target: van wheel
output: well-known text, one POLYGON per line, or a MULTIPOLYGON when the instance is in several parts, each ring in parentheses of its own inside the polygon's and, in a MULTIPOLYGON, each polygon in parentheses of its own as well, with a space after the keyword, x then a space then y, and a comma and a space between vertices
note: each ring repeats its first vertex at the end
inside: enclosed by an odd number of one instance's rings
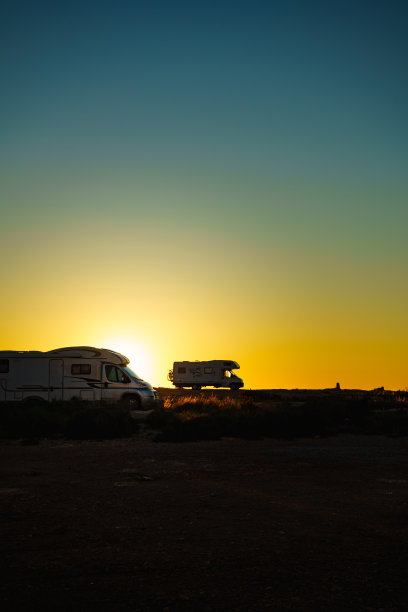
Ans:
POLYGON ((238 390, 239 390, 240 386, 239 384, 235 383, 231 384, 230 387, 231 391, 238 390))
POLYGON ((127 395, 122 398, 121 403, 122 405, 126 407, 130 410, 140 410, 141 406, 141 404, 140 399, 138 395, 134 394, 135 395, 127 395))
POLYGON ((198 391, 202 390, 201 389, 201 385, 195 384, 193 386, 192 384, 192 389, 198 391))
POLYGON ((34 407, 42 407, 48 404, 48 403, 45 399, 38 397, 28 397, 23 400, 23 404, 27 406, 34 407))

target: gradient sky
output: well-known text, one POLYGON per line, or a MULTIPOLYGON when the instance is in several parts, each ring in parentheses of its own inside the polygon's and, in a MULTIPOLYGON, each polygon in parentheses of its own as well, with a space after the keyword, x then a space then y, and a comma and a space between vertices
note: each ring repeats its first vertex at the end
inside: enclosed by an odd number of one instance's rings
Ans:
POLYGON ((404 389, 408 387, 408 257, 407 146, 408 4, 394 1, 182 2, 97 1, 33 2, 3 2, 0 15, 1 67, 0 208, 0 251, 3 264, 0 310, 0 349, 44 350, 81 344, 107 347, 127 353, 134 369, 155 385, 164 385, 173 360, 230 359, 239 361, 246 388, 300 388, 343 387, 404 389))

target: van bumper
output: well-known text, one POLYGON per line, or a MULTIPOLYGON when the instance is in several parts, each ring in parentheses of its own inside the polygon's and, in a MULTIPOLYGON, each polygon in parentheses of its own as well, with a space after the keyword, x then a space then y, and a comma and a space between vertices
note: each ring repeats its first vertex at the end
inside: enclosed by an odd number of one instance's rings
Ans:
POLYGON ((162 405, 162 401, 159 396, 156 390, 152 389, 140 389, 138 392, 140 399, 140 408, 143 410, 150 410, 156 408, 158 408, 162 405))

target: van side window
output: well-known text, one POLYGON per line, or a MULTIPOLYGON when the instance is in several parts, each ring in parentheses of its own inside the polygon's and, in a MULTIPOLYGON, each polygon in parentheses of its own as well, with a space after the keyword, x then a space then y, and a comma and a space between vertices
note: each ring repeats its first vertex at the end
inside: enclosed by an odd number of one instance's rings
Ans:
POLYGON ((118 382, 125 384, 129 383, 130 381, 129 377, 119 368, 117 368, 117 372, 118 382))
POLYGON ((71 369, 71 374, 74 375, 79 375, 90 374, 91 372, 91 365, 89 364, 72 364, 71 369))
POLYGON ((178 373, 181 374, 185 374, 186 372, 186 367, 178 367, 178 373))
POLYGON ((124 384, 130 383, 130 378, 119 368, 112 365, 105 365, 105 372, 107 380, 111 382, 118 382, 124 384))
POLYGON ((9 371, 9 360, 7 359, 0 359, 0 373, 8 373, 9 371))
POLYGON ((117 370, 115 366, 111 365, 106 365, 105 368, 105 372, 107 380, 111 382, 116 382, 118 381, 117 376, 117 370))
POLYGON ((205 374, 212 374, 213 372, 213 368, 211 367, 205 367, 204 370, 205 374))

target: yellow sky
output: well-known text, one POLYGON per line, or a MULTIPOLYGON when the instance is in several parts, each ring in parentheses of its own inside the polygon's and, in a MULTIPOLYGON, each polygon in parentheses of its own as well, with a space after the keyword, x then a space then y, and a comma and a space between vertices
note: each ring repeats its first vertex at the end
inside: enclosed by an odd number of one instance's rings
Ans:
POLYGON ((143 177, 120 173, 95 173, 87 180, 83 172, 63 173, 27 175, 21 185, 16 174, 6 174, 4 184, 8 207, 2 218, 0 252, 5 266, 0 307, 0 348, 14 350, 48 350, 64 346, 87 345, 110 348, 127 354, 134 370, 156 386, 167 385, 167 373, 174 360, 232 359, 239 362, 246 388, 327 388, 339 382, 343 388, 408 387, 408 344, 406 264, 405 217, 401 194, 392 192, 398 207, 392 219, 380 207, 381 194, 370 188, 344 188, 340 198, 338 185, 284 185, 263 179, 261 186, 256 177, 226 176, 188 178, 180 189, 174 175, 157 183, 152 173, 143 177), (375 202, 368 218, 354 211, 355 202, 375 202), (353 205, 342 206, 353 197, 353 205))
MULTIPOLYGON (((375 300, 354 293, 354 305, 349 307, 350 295, 332 292, 328 295, 303 295, 297 288, 278 297, 271 288, 262 288, 254 282, 219 282, 206 279, 202 283, 170 280, 164 268, 161 276, 147 276, 113 256, 119 271, 118 278, 112 278, 113 262, 105 266, 106 257, 98 257, 99 271, 90 269, 67 272, 66 263, 56 254, 55 261, 35 272, 33 263, 40 263, 38 253, 27 265, 28 275, 23 284, 11 278, 8 298, 1 301, 1 348, 15 350, 48 350, 64 346, 87 345, 109 348, 126 354, 131 359, 131 367, 141 376, 156 386, 167 386, 167 371, 175 360, 233 359, 239 362, 246 388, 333 388, 338 381, 345 388, 372 388, 380 386, 393 389, 406 388, 406 343, 399 327, 405 315, 401 308, 387 311, 387 300, 375 300)), ((67 260, 79 265, 80 257, 67 254, 67 260)))

